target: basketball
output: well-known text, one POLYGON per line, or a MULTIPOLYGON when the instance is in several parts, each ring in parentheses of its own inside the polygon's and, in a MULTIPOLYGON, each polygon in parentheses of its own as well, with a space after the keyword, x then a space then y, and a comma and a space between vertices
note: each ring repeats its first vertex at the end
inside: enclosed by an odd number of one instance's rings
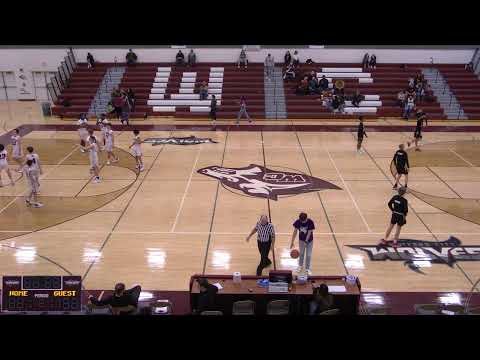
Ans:
POLYGON ((292 249, 290 253, 291 258, 295 259, 299 257, 300 254, 298 250, 296 249, 292 249))

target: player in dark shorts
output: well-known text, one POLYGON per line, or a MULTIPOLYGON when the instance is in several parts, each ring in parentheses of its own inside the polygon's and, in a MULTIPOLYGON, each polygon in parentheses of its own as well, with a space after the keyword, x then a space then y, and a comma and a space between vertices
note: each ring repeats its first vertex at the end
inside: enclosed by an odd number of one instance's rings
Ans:
POLYGON ((216 120, 217 104, 216 98, 214 94, 212 94, 212 96, 210 108, 210 119, 211 117, 213 127, 215 128, 216 124, 216 120))
MULTIPOLYGON (((420 151, 420 149, 418 146, 418 141, 422 139, 422 129, 425 121, 425 126, 428 126, 428 123, 426 114, 420 109, 417 113, 417 122, 416 127, 414 133, 414 140, 413 140, 415 144, 415 151, 420 151)), ((408 146, 410 146, 410 142, 408 142, 408 146)))
POLYGON ((399 181, 402 175, 405 177, 405 187, 409 186, 408 185, 408 173, 409 167, 408 154, 404 150, 404 144, 399 144, 399 150, 397 150, 393 158, 393 162, 395 166, 397 174, 395 176, 395 183, 392 189, 397 189, 399 181))
POLYGON ((368 137, 365 131, 363 121, 363 116, 360 116, 359 119, 359 123, 357 131, 357 153, 362 153, 362 152, 361 148, 364 136, 368 138, 368 137))
POLYGON ((406 218, 408 211, 408 201, 403 197, 406 192, 406 188, 401 186, 398 190, 398 195, 393 196, 388 203, 388 207, 392 212, 391 220, 386 232, 385 237, 381 240, 380 245, 385 246, 393 228, 396 224, 396 231, 394 237, 393 243, 393 247, 396 248, 400 233, 402 228, 406 223, 406 218))

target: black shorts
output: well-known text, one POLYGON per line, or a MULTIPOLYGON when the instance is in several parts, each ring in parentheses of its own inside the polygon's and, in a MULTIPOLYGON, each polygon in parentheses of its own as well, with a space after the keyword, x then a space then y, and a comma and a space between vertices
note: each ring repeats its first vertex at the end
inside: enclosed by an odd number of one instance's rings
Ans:
POLYGON ((414 138, 417 139, 422 139, 422 135, 421 130, 417 129, 416 129, 414 133, 414 138))
POLYGON ((402 167, 398 166, 396 168, 398 174, 403 175, 407 175, 408 173, 408 169, 406 167, 402 167))
POLYGON ((402 215, 396 213, 392 213, 391 222, 392 225, 395 225, 402 226, 406 224, 406 217, 402 215))

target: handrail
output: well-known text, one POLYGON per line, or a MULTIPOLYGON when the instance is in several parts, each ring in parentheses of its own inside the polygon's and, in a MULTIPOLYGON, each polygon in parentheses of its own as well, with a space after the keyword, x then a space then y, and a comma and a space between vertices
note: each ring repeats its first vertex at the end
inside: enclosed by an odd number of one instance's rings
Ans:
POLYGON ((469 309, 470 302, 474 292, 477 286, 480 282, 480 277, 473 285, 465 302, 465 313, 468 313, 469 309))

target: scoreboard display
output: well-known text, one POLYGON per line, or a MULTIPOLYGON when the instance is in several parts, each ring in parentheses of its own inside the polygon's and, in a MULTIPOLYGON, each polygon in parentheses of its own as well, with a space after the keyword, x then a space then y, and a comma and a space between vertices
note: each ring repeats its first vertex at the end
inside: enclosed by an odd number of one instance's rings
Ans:
POLYGON ((2 299, 2 311, 7 312, 25 312, 29 311, 48 312, 62 312, 81 311, 81 276, 3 276, 2 299))

